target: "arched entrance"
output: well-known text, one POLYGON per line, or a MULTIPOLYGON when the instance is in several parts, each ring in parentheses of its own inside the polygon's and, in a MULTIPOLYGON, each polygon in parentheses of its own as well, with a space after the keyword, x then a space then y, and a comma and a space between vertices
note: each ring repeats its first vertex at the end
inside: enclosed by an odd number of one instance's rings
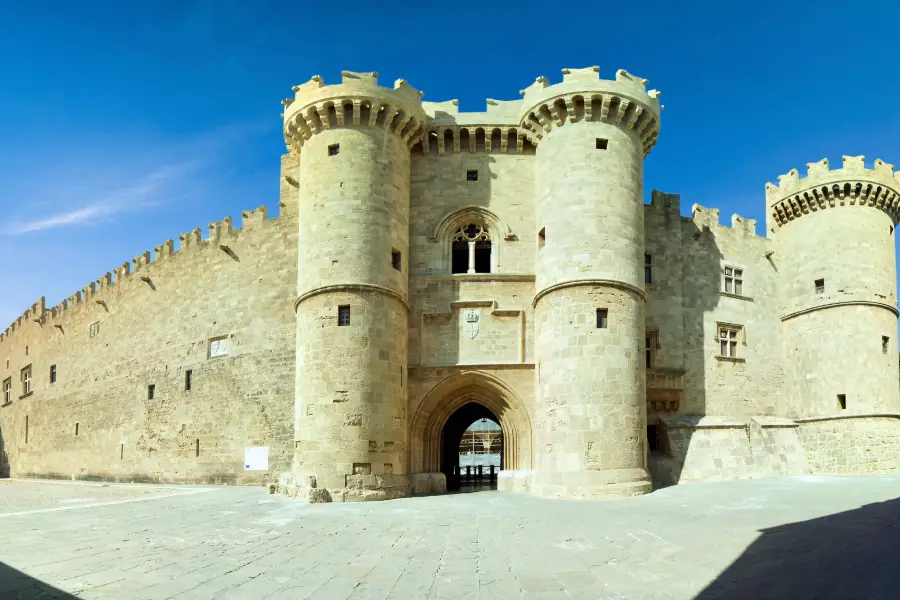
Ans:
POLYGON ((440 470, 446 477, 447 491, 459 490, 464 484, 471 489, 496 489, 496 478, 503 467, 502 454, 502 426, 498 436, 488 424, 499 426, 499 418, 484 406, 475 402, 470 402, 457 409, 450 417, 444 427, 441 441, 440 470), (500 459, 496 465, 491 459, 498 454, 500 459), (479 427, 482 423, 488 427, 479 427))
MULTIPOLYGON (((477 371, 466 371, 446 378, 433 387, 424 397, 411 422, 409 455, 410 473, 436 473, 453 474, 452 467, 459 459, 459 441, 467 427, 482 417, 500 424, 502 435, 501 469, 508 471, 526 471, 532 468, 532 431, 527 408, 510 386, 493 375, 477 371)), ((447 477, 448 489, 453 483, 452 478, 447 477)))

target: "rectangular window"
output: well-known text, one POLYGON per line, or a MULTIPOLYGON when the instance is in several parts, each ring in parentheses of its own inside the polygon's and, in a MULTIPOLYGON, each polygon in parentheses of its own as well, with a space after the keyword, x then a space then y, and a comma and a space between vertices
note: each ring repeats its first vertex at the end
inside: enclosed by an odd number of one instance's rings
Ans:
POLYGON ((539 249, 544 247, 546 242, 545 228, 541 228, 539 232, 538 233, 538 243, 539 249))
POLYGON ((393 268, 400 271, 402 266, 402 257, 400 251, 393 250, 392 253, 391 260, 393 268))
POLYGON ((606 150, 608 147, 608 139, 598 138, 596 138, 596 149, 601 150, 606 150))
POLYGON ((11 378, 7 378, 7 379, 3 381, 3 398, 4 404, 11 402, 12 388, 12 382, 11 378))
POLYGON ((343 305, 338 307, 338 326, 348 326, 350 323, 350 305, 343 305))
POLYGON ((328 146, 328 156, 334 156, 338 154, 339 154, 339 144, 333 144, 328 146))
POLYGON ((477 181, 478 179, 478 171, 476 170, 467 170, 466 177, 467 181, 477 181))
POLYGON ((883 354, 887 354, 888 353, 889 343, 889 337, 885 336, 882 336, 882 348, 883 354))
POLYGON ((815 289, 815 293, 818 294, 823 294, 825 290, 825 280, 823 279, 817 279, 814 283, 815 289))
POLYGON ((186 370, 185 373, 185 391, 191 391, 192 389, 192 370, 186 370))
POLYGON ((228 355, 228 337, 220 337, 209 340, 209 358, 215 357, 226 356, 228 355))
POLYGON ((655 357, 658 344, 658 332, 654 330, 652 331, 648 331, 645 336, 645 366, 648 368, 654 368, 655 364, 655 357))
POLYGON ((31 365, 22 370, 21 375, 23 387, 23 395, 29 394, 32 390, 31 383, 31 365))
POLYGON ((719 349, 720 357, 737 358, 737 348, 740 331, 740 328, 736 326, 720 326, 718 336, 720 345, 719 349))
POLYGON ((608 309, 596 309, 596 328, 607 328, 608 324, 608 309))
POLYGON ((645 284, 652 284, 652 256, 649 254, 645 254, 645 284))
POLYGON ((725 293, 729 293, 737 295, 743 295, 743 270, 728 265, 724 270, 724 289, 725 293))
POLYGON ((79 434, 79 423, 76 422, 75 425, 75 436, 78 436, 79 434))
POLYGON ((846 408, 846 395, 844 394, 838 394, 837 396, 838 404, 840 408, 840 409, 845 410, 846 408))
POLYGON ((56 377, 57 373, 56 369, 56 365, 51 365, 50 368, 50 383, 52 384, 56 382, 56 377))
POLYGON ((95 322, 90 325, 89 331, 90 337, 94 337, 98 335, 99 333, 99 322, 95 322))
POLYGON ((149 384, 147 390, 147 396, 148 400, 153 400, 155 396, 155 385, 153 384, 149 384))

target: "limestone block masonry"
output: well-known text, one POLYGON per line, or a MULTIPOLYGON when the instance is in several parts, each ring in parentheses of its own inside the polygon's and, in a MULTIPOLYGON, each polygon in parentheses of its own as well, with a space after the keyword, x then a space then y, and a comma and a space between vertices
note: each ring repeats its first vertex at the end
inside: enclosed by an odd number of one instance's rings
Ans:
POLYGON ((881 473, 900 469, 900 356, 897 349, 895 227, 900 216, 900 176, 884 161, 845 156, 839 169, 822 160, 765 185, 766 237, 757 235, 755 221, 735 215, 723 226, 717 209, 696 205, 682 218, 680 196, 654 191, 644 204, 643 160, 658 141, 662 105, 647 81, 622 70, 602 79, 598 67, 563 70, 561 81, 539 77, 514 100, 488 99, 482 112, 459 112, 457 100, 430 102, 403 80, 379 87, 376 73, 343 72, 339 83, 314 76, 284 101, 284 140, 277 216, 262 207, 242 213, 240 227, 228 216, 143 252, 49 308, 42 297, 0 335, 0 476, 260 485, 307 502, 379 500, 445 492, 460 487, 459 439, 472 421, 492 418, 502 427, 498 489, 550 497, 591 499, 642 494, 667 484, 811 473, 881 473))

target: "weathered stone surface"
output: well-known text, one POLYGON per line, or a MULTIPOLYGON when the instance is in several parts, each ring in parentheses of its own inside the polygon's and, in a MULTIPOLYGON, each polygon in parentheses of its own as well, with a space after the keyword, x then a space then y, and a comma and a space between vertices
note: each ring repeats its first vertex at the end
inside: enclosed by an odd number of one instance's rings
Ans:
POLYGON ((660 126, 659 93, 624 70, 605 80, 594 67, 564 70, 561 83, 538 77, 516 101, 489 100, 485 112, 460 113, 455 101, 428 102, 404 80, 378 87, 376 74, 345 72, 339 84, 312 77, 287 101, 278 216, 270 219, 264 207, 210 223, 207 238, 198 228, 143 253, 49 309, 41 299, 0 335, 0 476, 255 484, 310 502, 366 501, 439 493, 454 485, 451 423, 474 403, 504 429, 499 489, 556 497, 597 498, 646 493, 652 477, 658 484, 796 474, 885 472, 900 468, 900 372, 898 368, 894 227, 900 214, 900 185, 891 165, 845 156, 842 169, 811 162, 806 178, 793 170, 766 188, 766 238, 756 235, 756 222, 733 214, 730 227, 719 224, 719 210, 694 204, 689 218, 681 216, 680 196, 654 191, 644 205, 643 159, 656 143, 660 126), (250 447, 268 448, 268 465, 252 471, 243 452, 250 447))

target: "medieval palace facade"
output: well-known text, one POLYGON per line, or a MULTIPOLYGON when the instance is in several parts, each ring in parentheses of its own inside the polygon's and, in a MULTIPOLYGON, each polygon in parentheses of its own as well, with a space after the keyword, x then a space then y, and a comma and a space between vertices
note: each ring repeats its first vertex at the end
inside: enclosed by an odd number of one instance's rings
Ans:
POLYGON ((846 156, 838 167, 821 160, 765 186, 765 237, 757 234, 755 221, 734 215, 729 226, 720 225, 718 210, 693 205, 690 219, 681 216, 679 195, 654 192, 644 205, 643 160, 657 141, 660 125, 659 93, 624 70, 605 80, 596 68, 564 69, 561 82, 538 78, 513 101, 488 100, 486 112, 459 113, 456 101, 428 102, 402 79, 389 88, 377 86, 375 73, 344 72, 339 84, 314 77, 283 102, 285 142, 277 217, 260 208, 243 213, 240 228, 227 218, 165 242, 113 270, 51 309, 41 299, 0 336, 2 467, 12 476, 139 481, 256 483, 312 502, 386 499, 441 491, 456 484, 459 441, 471 422, 490 417, 503 428, 499 488, 553 497, 592 498, 642 494, 669 483, 811 473, 871 473, 897 470, 900 430, 894 230, 900 208, 900 180, 885 162, 846 156))

